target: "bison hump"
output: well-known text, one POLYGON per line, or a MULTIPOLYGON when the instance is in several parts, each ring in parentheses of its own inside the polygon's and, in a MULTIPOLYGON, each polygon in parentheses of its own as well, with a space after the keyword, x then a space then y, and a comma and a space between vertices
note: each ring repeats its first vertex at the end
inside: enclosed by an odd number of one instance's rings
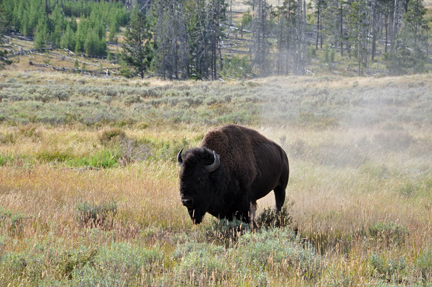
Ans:
MULTIPOLYGON (((248 188, 252 183, 256 177, 257 173, 257 165, 253 150, 253 144, 256 140, 253 133, 254 131, 247 128, 235 125, 226 125, 208 132, 200 145, 218 153, 229 177, 231 178, 235 177, 242 188, 248 188)), ((257 134, 262 137, 259 133, 255 132, 257 134)))

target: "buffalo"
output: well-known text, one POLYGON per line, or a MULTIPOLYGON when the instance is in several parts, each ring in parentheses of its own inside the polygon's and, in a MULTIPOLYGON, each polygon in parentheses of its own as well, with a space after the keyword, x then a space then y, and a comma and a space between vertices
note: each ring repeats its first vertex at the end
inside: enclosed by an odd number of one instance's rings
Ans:
POLYGON ((183 148, 177 155, 177 161, 181 168, 180 173, 180 194, 182 204, 186 207, 194 224, 200 224, 206 212, 216 217, 230 220, 237 218, 250 223, 254 219, 256 208, 256 200, 266 196, 270 191, 274 191, 277 212, 280 212, 285 200, 285 192, 289 177, 289 167, 288 158, 285 152, 279 145, 252 129, 233 124, 229 124, 217 128, 208 132, 202 141, 200 147, 187 150, 182 157, 183 148))

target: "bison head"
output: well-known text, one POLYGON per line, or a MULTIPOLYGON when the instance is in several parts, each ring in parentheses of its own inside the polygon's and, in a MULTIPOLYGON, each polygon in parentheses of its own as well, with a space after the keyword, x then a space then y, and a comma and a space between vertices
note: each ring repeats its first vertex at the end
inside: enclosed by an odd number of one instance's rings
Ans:
POLYGON ((188 210, 188 212, 194 224, 199 224, 202 220, 205 214, 217 200, 216 194, 220 192, 222 182, 221 177, 223 167, 217 153, 204 147, 188 150, 185 154, 184 159, 182 156, 182 150, 178 153, 177 160, 181 167, 180 176, 180 194, 182 203, 188 210))

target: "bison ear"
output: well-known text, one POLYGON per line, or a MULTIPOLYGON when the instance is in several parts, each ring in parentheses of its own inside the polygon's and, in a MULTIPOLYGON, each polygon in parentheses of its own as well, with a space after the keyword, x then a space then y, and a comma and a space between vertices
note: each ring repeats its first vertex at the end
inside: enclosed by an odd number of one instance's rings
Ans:
POLYGON ((212 172, 216 170, 220 165, 220 159, 218 154, 214 151, 213 152, 214 158, 214 162, 212 164, 205 167, 208 172, 212 172))
POLYGON ((180 166, 182 165, 183 161, 181 154, 182 154, 183 149, 181 149, 177 155, 177 161, 180 166))

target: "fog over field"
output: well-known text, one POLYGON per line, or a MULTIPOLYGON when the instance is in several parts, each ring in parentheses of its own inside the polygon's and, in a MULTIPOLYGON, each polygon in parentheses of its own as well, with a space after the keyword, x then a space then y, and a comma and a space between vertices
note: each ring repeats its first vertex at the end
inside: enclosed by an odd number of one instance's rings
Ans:
POLYGON ((185 286, 431 286, 432 274, 432 91, 430 75, 394 77, 289 76, 221 82, 141 80, 11 71, 3 71, 0 76, 0 275, 0 286, 25 286, 185 286), (282 224, 273 219, 268 207, 274 208, 273 192, 259 201, 259 226, 252 229, 245 223, 220 221, 207 214, 200 225, 194 226, 180 201, 177 154, 180 149, 198 146, 206 132, 217 126, 234 123, 254 128, 283 147, 289 158, 291 172, 282 224))

